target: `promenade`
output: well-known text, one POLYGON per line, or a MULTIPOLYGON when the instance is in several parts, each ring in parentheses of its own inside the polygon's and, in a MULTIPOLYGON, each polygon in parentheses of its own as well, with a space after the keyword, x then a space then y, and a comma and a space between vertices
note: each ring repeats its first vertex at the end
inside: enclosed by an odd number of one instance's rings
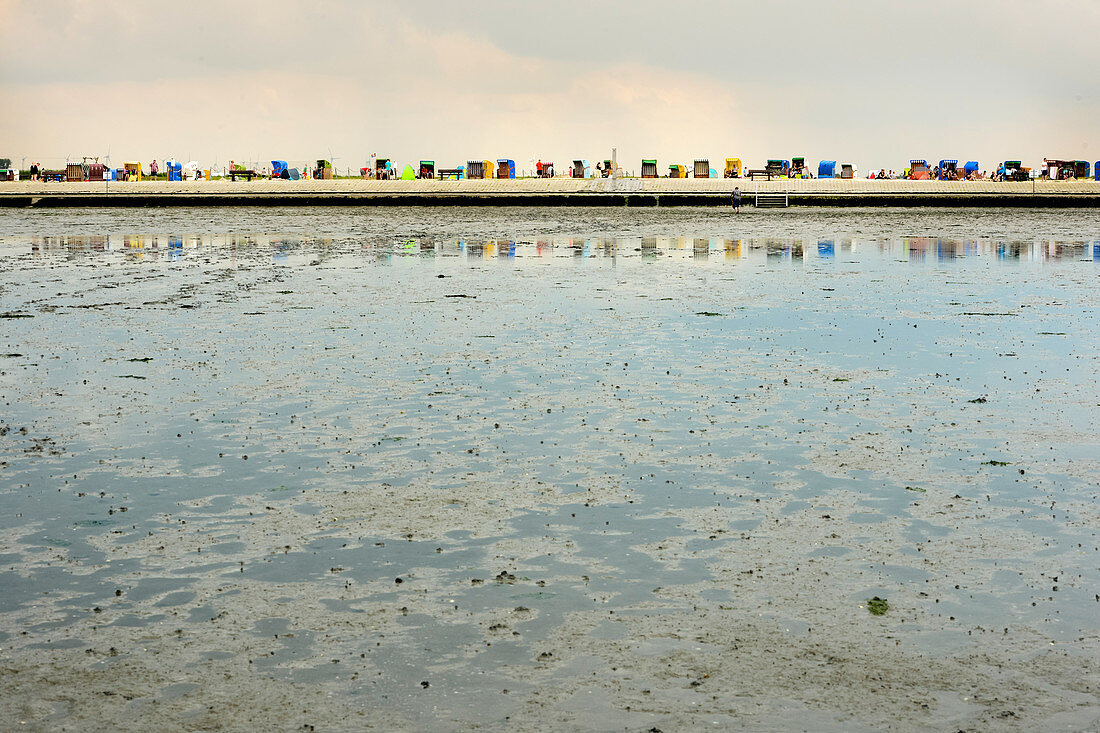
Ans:
POLYGON ((377 181, 354 179, 325 180, 181 181, 50 183, 22 181, 0 183, 0 207, 117 206, 322 205, 582 205, 623 206, 727 205, 734 186, 741 188, 745 205, 752 206, 756 193, 787 193, 790 205, 861 206, 1100 206, 1100 182, 1091 180, 1010 182, 808 179, 753 181, 746 179, 574 179, 561 177, 552 179, 526 179, 377 181))

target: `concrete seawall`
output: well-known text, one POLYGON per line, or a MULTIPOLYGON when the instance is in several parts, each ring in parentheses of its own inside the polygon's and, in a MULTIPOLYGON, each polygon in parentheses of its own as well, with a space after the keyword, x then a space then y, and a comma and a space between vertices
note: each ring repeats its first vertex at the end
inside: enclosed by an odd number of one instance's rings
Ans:
POLYGON ((791 206, 1062 207, 1100 207, 1100 181, 956 182, 854 179, 762 181, 710 179, 619 179, 581 180, 558 178, 542 179, 446 181, 369 181, 363 180, 293 181, 268 180, 240 181, 74 183, 0 182, 0 207, 44 207, 375 206, 729 206, 733 186, 741 188, 744 205, 753 206, 756 193, 785 193, 791 206))

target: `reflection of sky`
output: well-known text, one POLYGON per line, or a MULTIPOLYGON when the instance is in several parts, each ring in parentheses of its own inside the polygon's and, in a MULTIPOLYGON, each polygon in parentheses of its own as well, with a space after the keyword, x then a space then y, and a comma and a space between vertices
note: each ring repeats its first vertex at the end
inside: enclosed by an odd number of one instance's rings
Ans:
MULTIPOLYGON (((1088 369, 1098 358, 1095 266, 1100 242, 925 236, 706 236, 670 228, 655 236, 510 235, 503 227, 481 238, 407 233, 370 240, 368 224, 344 238, 264 233, 7 237, 0 245, 0 313, 34 315, 5 321, 6 424, 31 426, 31 435, 6 434, 0 444, 11 485, 0 521, 6 552, 0 622, 48 645, 83 640, 65 603, 132 613, 132 624, 154 628, 173 599, 225 571, 239 584, 306 582, 317 593, 256 614, 257 628, 303 618, 345 578, 366 589, 407 574, 429 595, 496 615, 523 605, 539 611, 515 639, 484 646, 475 661, 451 641, 457 632, 478 640, 477 618, 413 612, 389 652, 358 631, 339 640, 344 653, 408 655, 376 683, 394 701, 424 678, 444 643, 461 651, 447 662, 477 690, 484 670, 529 662, 574 613, 650 613, 722 603, 755 615, 782 589, 827 569, 837 598, 807 597, 781 609, 805 627, 886 591, 922 615, 890 631, 899 644, 926 652, 943 642, 981 651, 975 626, 1026 626, 1034 650, 1096 633, 1094 545, 1097 384, 1088 369), (435 491, 513 507, 487 540, 447 531, 398 542, 373 523, 353 533, 340 521, 257 536, 237 499, 255 497, 259 507, 294 504, 297 491, 317 487, 322 493, 286 514, 315 513, 322 502, 384 483, 396 493, 421 490, 426 507, 435 491), (99 548, 174 541, 179 518, 211 541, 166 571, 158 551, 116 563, 99 548), (721 569, 756 546, 766 570, 735 591, 721 569), (469 582, 504 569, 524 579, 494 596, 469 582), (793 518, 836 535, 809 542, 785 528, 793 518), (688 543, 672 557, 638 550, 667 540, 688 543), (48 435, 62 448, 57 454, 34 450, 30 440, 48 435), (1066 577, 1056 594, 1039 574, 1054 570, 1066 577), (19 623, 33 614, 50 618, 50 626, 19 623), (523 499, 534 481, 550 493, 523 499)), ((182 600, 170 626, 206 642, 211 616, 182 600)), ((321 637, 297 633, 300 666, 335 667, 321 637)), ((362 609, 333 604, 339 619, 362 627, 362 609)), ((585 685, 591 670, 562 667, 554 672, 585 685)))

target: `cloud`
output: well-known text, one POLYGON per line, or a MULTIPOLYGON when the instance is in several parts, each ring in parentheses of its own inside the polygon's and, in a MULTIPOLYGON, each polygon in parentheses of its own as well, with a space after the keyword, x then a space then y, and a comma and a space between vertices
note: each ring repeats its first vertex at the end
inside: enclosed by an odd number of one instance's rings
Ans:
MULTIPOLYGON (((770 3, 686 2, 671 6, 646 0, 589 5, 567 0, 550 5, 497 1, 460 4, 430 0, 402 5, 341 0, 307 6, 290 0, 163 3, 60 1, 0 3, 0 23, 17 31, 0 50, 0 91, 11 113, 0 119, 1 155, 56 159, 112 149, 112 159, 192 156, 204 161, 279 157, 303 161, 331 155, 353 169, 373 151, 404 161, 430 157, 450 164, 476 157, 604 158, 615 145, 630 168, 643 156, 657 155, 663 165, 696 157, 791 157, 853 159, 862 167, 902 167, 910 157, 1040 158, 1044 155, 1088 155, 1100 113, 1088 43, 1054 42, 1036 32, 1035 4, 1014 0, 888 4, 859 0, 831 3, 783 0, 770 3)), ((1075 38, 1100 35, 1100 2, 1056 0, 1043 4, 1043 24, 1074 28, 1075 38)))

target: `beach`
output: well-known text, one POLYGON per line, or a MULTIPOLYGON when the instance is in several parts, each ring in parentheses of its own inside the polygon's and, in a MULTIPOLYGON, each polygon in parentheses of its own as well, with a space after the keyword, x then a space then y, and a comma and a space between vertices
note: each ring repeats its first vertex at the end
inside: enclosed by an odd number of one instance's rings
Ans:
POLYGON ((843 206, 984 206, 1055 207, 1100 205, 1100 182, 1089 180, 1059 181, 1039 180, 1026 182, 829 179, 750 180, 746 179, 577 179, 559 177, 550 179, 424 180, 385 181, 352 179, 283 181, 268 179, 165 182, 161 181, 45 183, 25 181, 0 183, 0 207, 113 206, 159 206, 266 205, 273 206, 344 205, 531 205, 728 206, 731 193, 736 186, 743 192, 746 205, 753 205, 757 193, 786 194, 790 205, 843 206))

